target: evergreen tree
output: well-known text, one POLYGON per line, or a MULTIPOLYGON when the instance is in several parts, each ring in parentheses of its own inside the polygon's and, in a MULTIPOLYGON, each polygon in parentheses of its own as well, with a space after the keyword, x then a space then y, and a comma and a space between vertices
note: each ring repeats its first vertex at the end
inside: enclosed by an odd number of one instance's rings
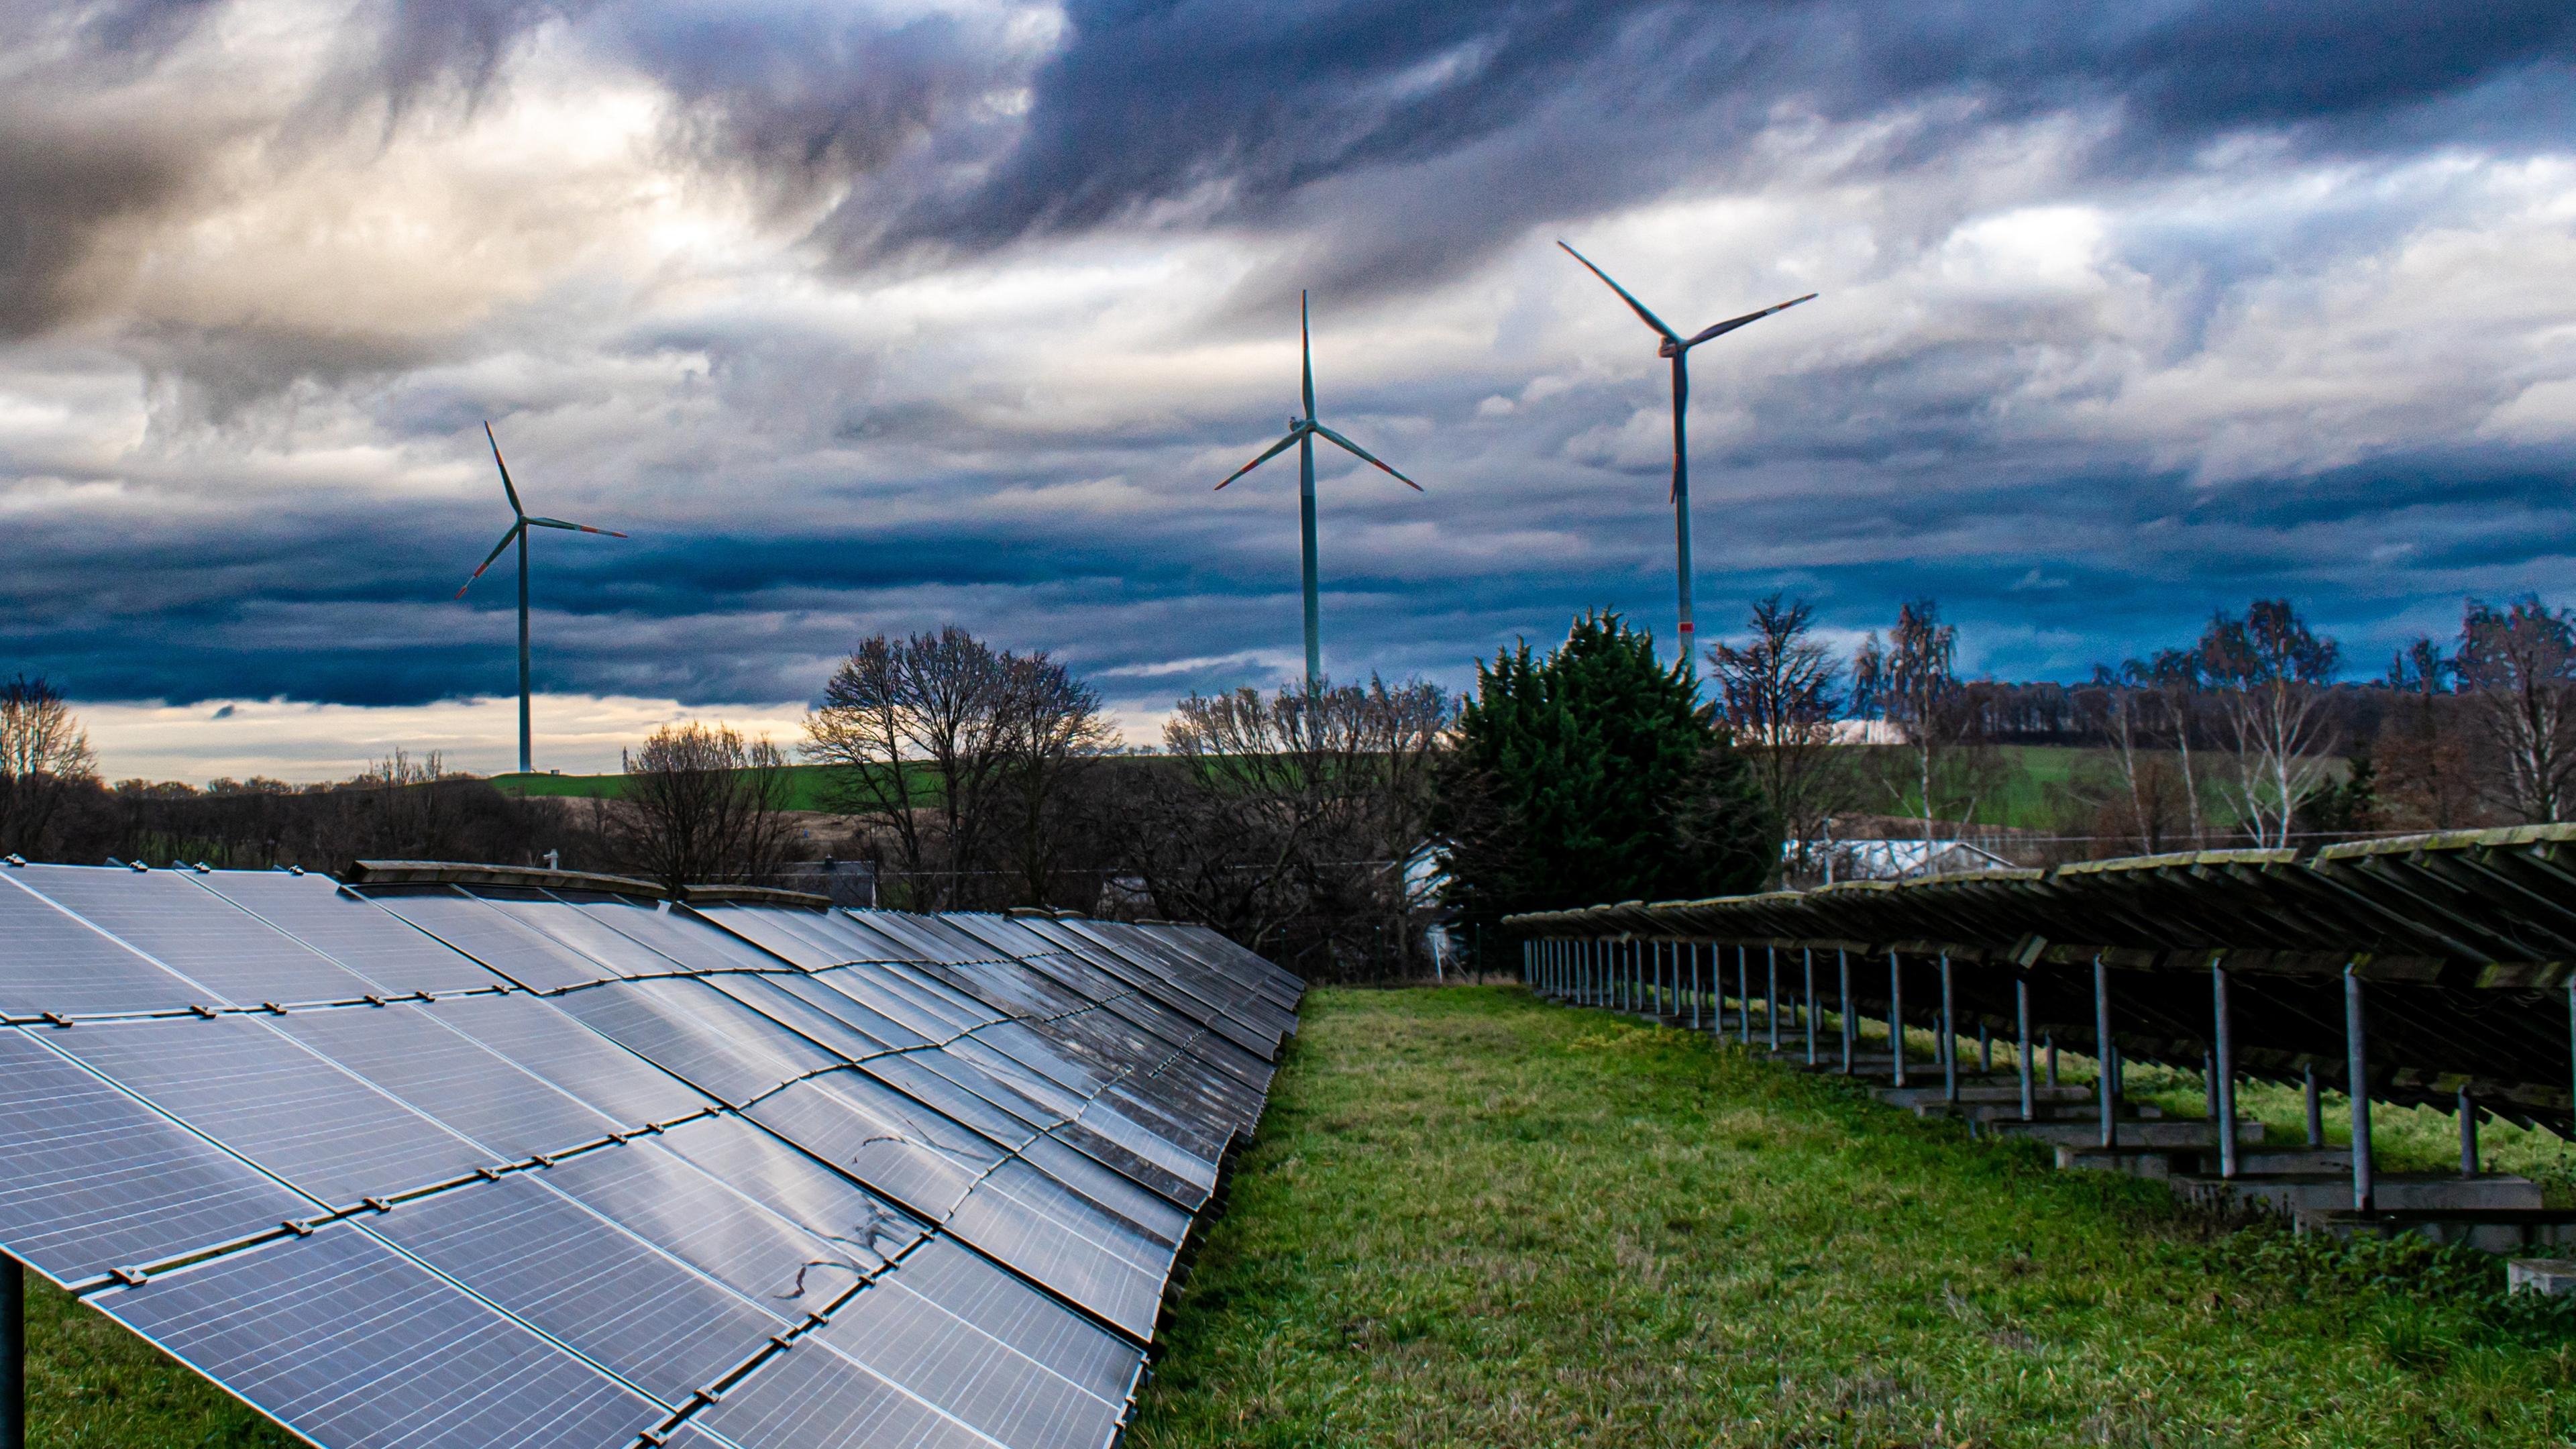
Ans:
POLYGON ((1733 749, 1679 666, 1658 664, 1651 634, 1629 629, 1617 614, 1602 612, 1576 619, 1564 644, 1542 660, 1524 642, 1479 668, 1477 698, 1463 710, 1455 749, 1442 777, 1440 827, 1448 843, 1449 895, 1473 938, 1501 916, 1524 911, 1636 899, 1696 898, 1758 891, 1778 868, 1780 828, 1746 759, 1733 749))

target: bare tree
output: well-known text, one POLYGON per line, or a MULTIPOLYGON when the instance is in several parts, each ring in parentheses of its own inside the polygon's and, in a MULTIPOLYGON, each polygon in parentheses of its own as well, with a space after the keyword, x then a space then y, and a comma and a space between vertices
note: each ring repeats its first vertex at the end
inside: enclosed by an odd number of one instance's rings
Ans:
POLYGON ((657 880, 674 892, 686 884, 756 878, 773 870, 785 854, 789 828, 784 812, 787 796, 787 761, 767 738, 747 741, 729 726, 689 723, 659 727, 640 748, 624 754, 625 788, 617 808, 608 815, 611 844, 620 865, 657 880))
POLYGON ((1973 814, 1977 794, 1957 759, 1973 741, 1978 715, 1955 673, 1956 626, 1940 622, 1937 602, 1925 598, 1902 605, 1877 671, 1888 717, 1905 731, 1905 778, 1889 778, 1886 786, 1902 805, 1910 799, 1918 814, 1929 860, 1939 811, 1947 806, 1963 821, 1973 814))
POLYGON ((924 910, 966 905, 971 872, 984 853, 982 833, 992 820, 991 806, 1008 773, 1004 718, 1009 669, 1003 657, 966 631, 953 625, 898 641, 882 634, 863 641, 826 684, 823 705, 806 722, 805 758, 832 767, 837 803, 893 838, 905 877, 902 902, 924 910))
POLYGON ((2242 821, 2257 846, 2287 845, 2299 806, 2331 782, 2333 734, 2318 705, 2338 666, 2339 647, 2333 639, 2316 635, 2287 600, 2256 600, 2241 619, 2219 612, 2205 630, 2199 645, 2205 675, 2221 689, 2231 733, 2236 770, 2235 791, 2242 821))
POLYGON ((1825 817, 1844 805, 1843 773, 1835 768, 1835 728, 1844 704, 1839 686, 1842 669, 1830 649, 1814 637, 1812 605, 1803 600, 1789 601, 1777 593, 1755 603, 1750 614, 1751 637, 1741 646, 1720 642, 1708 650, 1711 677, 1719 693, 1719 715, 1731 728, 1736 743, 1751 759, 1757 780, 1787 831, 1793 855, 1784 864, 1792 878, 1806 879, 1816 867, 1809 857, 1825 817))
POLYGON ((2419 636, 2393 655, 2384 683, 2393 697, 2380 726, 2373 754, 2378 763, 2379 795, 2391 823, 2440 829, 2472 823, 2479 784, 2459 716, 2475 704, 2452 693, 2451 684, 2458 676, 2457 665, 2430 636, 2419 636))
POLYGON ((2116 669, 2097 664, 2088 700, 2099 712, 2101 729, 2109 740, 2128 805, 2128 817, 2141 850, 2151 853, 2159 847, 2148 804, 2148 770, 2142 767, 2140 689, 2147 666, 2133 658, 2116 669))
POLYGON ((2494 756, 2486 793, 2496 805, 2528 824, 2564 821, 2576 805, 2576 616, 2549 610, 2533 595, 2500 609, 2472 600, 2465 609, 2457 669, 2494 756))
POLYGON ((1250 689, 1177 701, 1165 729, 1166 766, 1152 771, 1149 798, 1130 802, 1125 822, 1130 861, 1162 914, 1208 921, 1239 940, 1259 942, 1311 977, 1349 976, 1368 966, 1404 969, 1427 901, 1408 868, 1428 843, 1436 770, 1457 705, 1439 686, 1419 681, 1391 686, 1374 677, 1368 686, 1290 684, 1269 697, 1250 689))
POLYGON ((2192 848, 2198 849, 2206 840, 2201 796, 2193 762, 2192 745, 2199 722, 2201 696, 2206 688, 2202 660, 2194 649, 2163 649, 2146 663, 2141 677, 2153 687, 2177 754, 2192 848))
POLYGON ((1042 650, 1021 658, 1005 653, 996 738, 1002 761, 1013 854, 1021 879, 1019 891, 1023 904, 1047 904, 1064 849, 1066 831, 1075 824, 1065 805, 1075 776, 1120 743, 1116 727, 1102 716, 1099 693, 1042 650))
POLYGON ((96 760, 86 735, 60 691, 43 678, 20 675, 0 685, 0 852, 39 854, 53 820, 70 794, 96 784, 96 760))

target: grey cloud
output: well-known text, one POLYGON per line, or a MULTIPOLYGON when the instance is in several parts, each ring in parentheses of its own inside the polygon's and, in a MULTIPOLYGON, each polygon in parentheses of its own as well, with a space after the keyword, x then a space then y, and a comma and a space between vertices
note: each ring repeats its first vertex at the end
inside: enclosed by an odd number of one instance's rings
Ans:
MULTIPOLYGON (((1739 147, 1787 107, 1847 121, 1940 95, 1967 97, 1986 122, 2065 108, 2107 108, 2127 121, 2111 152, 2190 144, 2237 129, 2270 128, 2322 139, 2536 71, 2564 76, 2576 41, 2576 12, 2552 0, 2469 3, 2174 4, 2105 8, 2046 3, 1945 6, 1841 0, 1802 4, 1482 3, 1320 6, 1288 22, 1255 7, 1090 0, 1072 6, 1068 45, 1040 74, 1024 132, 989 174, 949 194, 923 197, 893 234, 976 247, 1133 219, 1146 207, 1209 194, 1212 217, 1259 226, 1300 193, 1353 173, 1411 166, 1494 147, 1507 164, 1468 169, 1478 185, 1436 187, 1356 213, 1362 234, 1378 235, 1391 212, 1415 214, 1412 241, 1440 240, 1462 262, 1483 254, 1496 227, 1657 194, 1683 173, 1728 170, 1739 147), (1508 134, 1544 112, 1554 135, 1515 145, 1508 134), (1445 230, 1424 213, 1460 212, 1445 230)), ((2565 100, 2523 120, 2525 139, 2547 135, 2565 100)), ((1938 128, 1916 137, 1928 156, 1955 136, 1938 128)), ((1379 242, 1377 265, 1398 265, 1399 247, 1379 242)))

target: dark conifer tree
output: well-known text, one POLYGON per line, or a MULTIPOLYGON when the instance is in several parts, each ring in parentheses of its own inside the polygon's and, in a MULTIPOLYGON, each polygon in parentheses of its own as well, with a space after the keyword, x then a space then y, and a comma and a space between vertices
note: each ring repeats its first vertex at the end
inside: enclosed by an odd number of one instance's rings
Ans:
POLYGON ((1462 712, 1458 743, 1443 778, 1440 827, 1449 844, 1450 897, 1476 940, 1502 916, 1521 911, 1636 899, 1692 898, 1757 891, 1776 873, 1781 832, 1745 758, 1731 747, 1680 666, 1658 663, 1652 637, 1605 611, 1576 619, 1564 644, 1542 660, 1524 643, 1479 667, 1478 696, 1462 712))

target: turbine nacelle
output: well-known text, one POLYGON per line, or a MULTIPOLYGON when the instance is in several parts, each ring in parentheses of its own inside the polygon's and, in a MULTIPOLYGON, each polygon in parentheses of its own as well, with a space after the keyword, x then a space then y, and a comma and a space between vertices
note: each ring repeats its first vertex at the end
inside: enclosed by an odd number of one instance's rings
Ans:
POLYGON ((505 495, 514 514, 514 522, 456 593, 456 597, 462 599, 471 586, 512 543, 519 540, 528 528, 541 527, 624 538, 629 536, 621 532, 549 517, 527 515, 520 500, 488 423, 484 427, 505 491, 505 495))
POLYGON ((1286 434, 1214 487, 1219 490, 1308 437, 1319 437, 1385 472, 1418 491, 1422 491, 1420 485, 1344 436, 1323 425, 1315 419, 1311 341, 1306 322, 1305 294, 1301 293, 1301 391, 1306 410, 1304 417, 1292 416, 1286 420, 1286 434))

